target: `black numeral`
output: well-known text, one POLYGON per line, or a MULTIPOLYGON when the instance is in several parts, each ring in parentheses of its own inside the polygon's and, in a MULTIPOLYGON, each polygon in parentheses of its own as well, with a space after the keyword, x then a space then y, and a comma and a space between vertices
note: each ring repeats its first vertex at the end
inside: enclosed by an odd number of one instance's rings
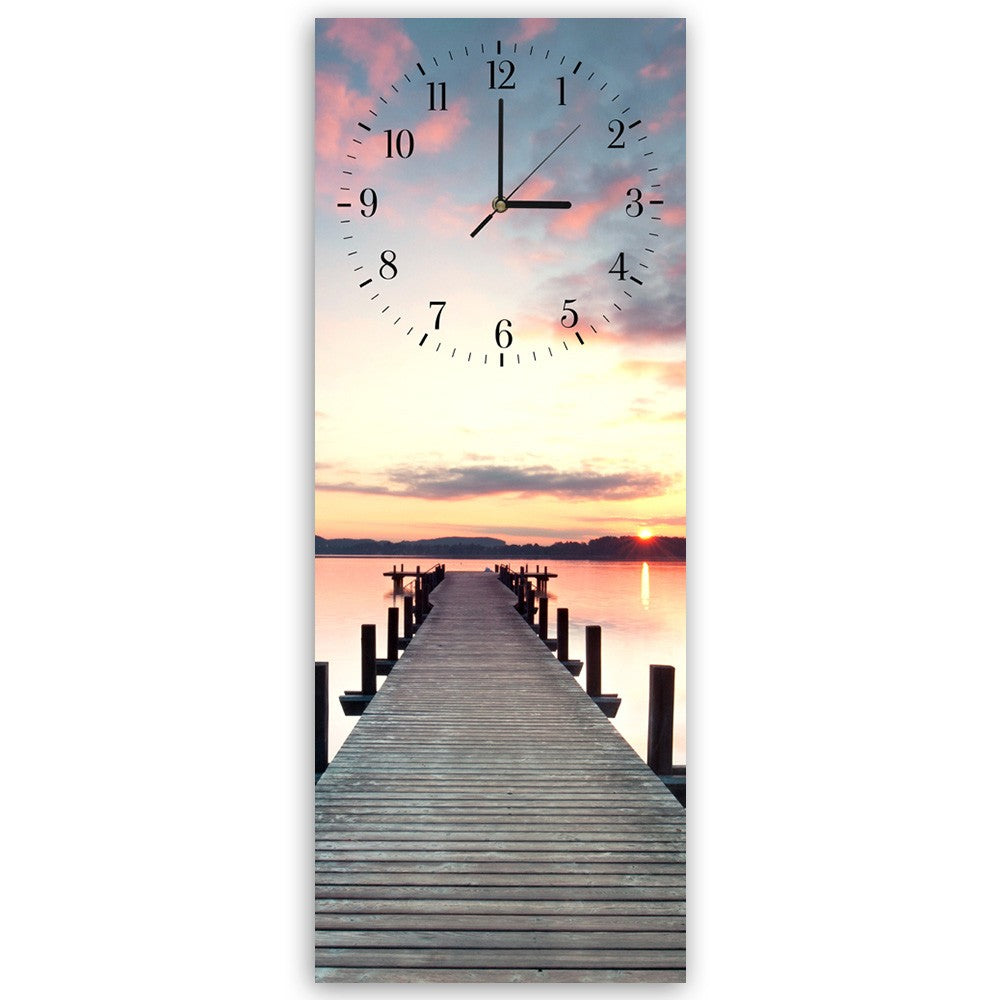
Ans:
POLYGON ((608 273, 613 273, 618 275, 620 280, 625 280, 625 277, 629 270, 625 268, 624 254, 624 250, 618 254, 612 267, 608 273))
POLYGON ((501 349, 505 349, 511 346, 513 338, 511 333, 512 321, 505 319, 501 319, 497 324, 495 334, 495 339, 497 344, 501 349), (506 343, 502 342, 502 338, 506 338, 506 343), (506 323, 506 329, 502 328, 506 323))
POLYGON ((429 301, 429 308, 439 307, 434 323, 434 329, 436 330, 440 329, 441 315, 446 304, 446 301, 429 301))
POLYGON ((514 63, 509 60, 501 60, 498 65, 495 60, 489 60, 488 64, 490 68, 490 82, 489 89, 513 89, 517 86, 512 80, 515 68, 514 63), (500 78, 499 85, 497 81, 498 74, 500 78))
POLYGON ((571 308, 571 304, 578 300, 574 299, 564 299, 563 308, 564 312, 561 318, 561 323, 566 329, 571 329, 577 325, 579 318, 577 311, 571 308))
POLYGON ((627 198, 630 199, 626 204, 625 211, 627 215, 634 218, 640 216, 643 211, 643 206, 641 202, 642 192, 637 188, 630 188, 627 192, 627 198))
POLYGON ((390 249, 382 251, 380 258, 382 263, 379 269, 379 275, 385 280, 390 280, 397 275, 398 269, 395 264, 396 252, 390 249))
POLYGON ((608 149, 625 149, 624 141, 622 138, 625 128, 625 123, 618 119, 613 119, 609 124, 608 128, 610 132, 614 133, 613 139, 608 145, 608 149))
POLYGON ((429 110, 434 111, 438 110, 443 111, 447 111, 446 100, 446 82, 435 83, 430 81, 427 85, 429 89, 429 110), (436 98, 439 93, 440 99, 440 107, 438 107, 436 98))
POLYGON ((557 78, 559 83, 559 106, 565 106, 566 103, 565 98, 565 84, 566 78, 563 76, 557 78))
POLYGON ((373 188, 364 188, 360 194, 360 199, 362 206, 361 215, 366 218, 370 218, 376 213, 378 200, 376 193, 373 188))
POLYGON ((387 149, 386 158, 392 158, 394 148, 397 155, 401 158, 407 158, 412 154, 414 146, 414 140, 412 132, 406 128, 398 131, 395 136, 395 143, 393 140, 393 131, 389 129, 384 131, 387 137, 387 149))

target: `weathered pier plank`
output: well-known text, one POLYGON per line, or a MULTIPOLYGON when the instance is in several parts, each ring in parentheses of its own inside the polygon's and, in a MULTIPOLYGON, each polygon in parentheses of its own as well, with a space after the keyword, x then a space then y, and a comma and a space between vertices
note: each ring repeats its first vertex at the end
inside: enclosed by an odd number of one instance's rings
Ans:
POLYGON ((433 607, 316 786, 316 980, 323 982, 676 982, 684 979, 685 812, 513 606, 517 598, 491 573, 448 573, 433 591, 433 607))

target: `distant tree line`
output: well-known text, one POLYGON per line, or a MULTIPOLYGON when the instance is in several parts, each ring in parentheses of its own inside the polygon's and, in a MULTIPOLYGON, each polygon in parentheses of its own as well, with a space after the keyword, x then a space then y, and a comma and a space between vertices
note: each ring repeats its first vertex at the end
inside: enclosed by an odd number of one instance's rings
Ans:
POLYGON ((453 558, 472 558, 508 562, 521 559, 539 561, 543 559, 560 560, 623 561, 686 561, 686 537, 658 536, 643 540, 633 536, 605 536, 585 542, 562 541, 547 545, 532 544, 512 545, 499 539, 485 538, 466 539, 444 538, 397 542, 344 538, 326 539, 316 535, 314 552, 318 555, 362 555, 425 556, 442 559, 453 558))

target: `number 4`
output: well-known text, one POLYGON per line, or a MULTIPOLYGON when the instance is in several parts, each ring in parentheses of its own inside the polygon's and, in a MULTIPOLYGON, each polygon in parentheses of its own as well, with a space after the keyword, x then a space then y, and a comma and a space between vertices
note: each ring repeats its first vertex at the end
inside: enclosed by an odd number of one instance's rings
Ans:
POLYGON ((625 277, 629 270, 625 268, 624 255, 624 251, 618 253, 612 268, 610 268, 608 273, 618 274, 619 280, 625 280, 625 277))

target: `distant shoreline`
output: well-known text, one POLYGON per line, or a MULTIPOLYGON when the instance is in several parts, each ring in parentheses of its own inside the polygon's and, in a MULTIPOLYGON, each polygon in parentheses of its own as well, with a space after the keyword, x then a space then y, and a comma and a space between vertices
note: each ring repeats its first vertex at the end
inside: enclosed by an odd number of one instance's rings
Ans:
POLYGON ((315 539, 315 556, 320 557, 404 558, 468 559, 505 563, 522 560, 540 562, 544 560, 561 561, 669 562, 686 563, 686 537, 662 536, 640 539, 635 536, 607 536, 584 542, 557 542, 550 545, 529 544, 525 545, 508 544, 501 539, 427 539, 412 541, 394 542, 369 539, 327 539, 317 535, 315 539))

